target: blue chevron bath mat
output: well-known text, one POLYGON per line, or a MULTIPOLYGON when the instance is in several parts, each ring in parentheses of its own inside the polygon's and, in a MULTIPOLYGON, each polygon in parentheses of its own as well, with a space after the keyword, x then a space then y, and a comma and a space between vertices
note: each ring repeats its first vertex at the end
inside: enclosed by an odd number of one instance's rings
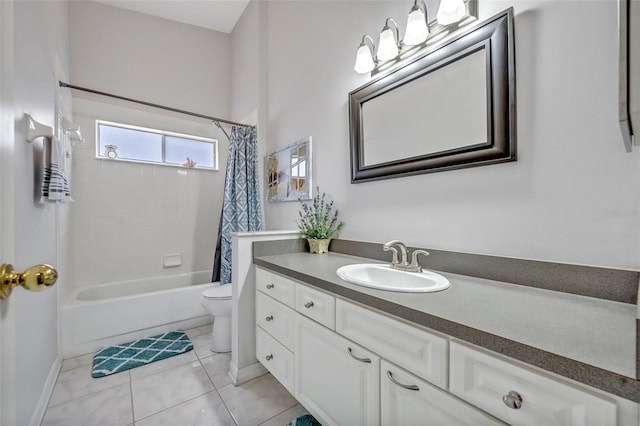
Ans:
POLYGON ((164 359, 187 352, 193 349, 193 345, 186 334, 181 330, 169 332, 159 335, 105 348, 95 353, 93 361, 92 377, 97 378, 106 376, 164 359))

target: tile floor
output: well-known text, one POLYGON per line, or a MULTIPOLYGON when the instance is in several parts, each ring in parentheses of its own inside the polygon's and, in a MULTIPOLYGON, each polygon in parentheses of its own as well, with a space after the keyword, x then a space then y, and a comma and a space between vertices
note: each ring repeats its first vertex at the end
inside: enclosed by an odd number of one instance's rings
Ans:
POLYGON ((64 361, 42 423, 43 426, 125 426, 129 425, 144 426, 166 425, 171 426, 234 426, 282 426, 306 412, 288 392, 269 374, 255 379, 237 387, 233 386, 227 374, 230 355, 211 352, 208 347, 211 330, 210 325, 185 330, 194 345, 194 351, 102 378, 92 379, 91 373, 93 353, 64 361))

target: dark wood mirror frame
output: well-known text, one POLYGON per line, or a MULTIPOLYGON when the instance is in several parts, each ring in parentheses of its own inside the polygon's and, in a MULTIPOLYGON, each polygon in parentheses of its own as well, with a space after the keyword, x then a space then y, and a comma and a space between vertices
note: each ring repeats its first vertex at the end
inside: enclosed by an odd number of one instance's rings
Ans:
MULTIPOLYGON (((350 143, 351 151, 351 183, 355 183, 492 164, 516 160, 516 107, 515 84, 515 59, 513 33, 513 9, 510 8, 487 20, 474 23, 444 43, 431 48, 404 64, 400 63, 389 72, 385 72, 349 94, 350 143), (486 58, 487 130, 486 141, 440 152, 427 152, 423 155, 371 165, 364 165, 364 148, 362 107, 365 102, 432 72, 481 49, 485 51, 486 58)), ((425 131, 425 139, 429 138, 425 131)))

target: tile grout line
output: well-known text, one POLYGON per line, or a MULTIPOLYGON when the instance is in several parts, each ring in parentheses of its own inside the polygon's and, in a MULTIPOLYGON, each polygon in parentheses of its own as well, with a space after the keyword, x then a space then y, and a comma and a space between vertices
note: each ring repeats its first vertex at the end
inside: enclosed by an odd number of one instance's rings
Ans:
MULTIPOLYGON (((121 386, 125 384, 124 381, 123 383, 115 384, 102 389, 91 392, 78 397, 67 400, 54 404, 48 404, 47 409, 58 406, 63 404, 82 399, 87 397, 116 387, 121 386)), ((60 383, 59 379, 60 375, 68 371, 72 371, 80 368, 84 368, 88 366, 91 367, 92 363, 87 365, 79 366, 71 369, 59 372, 52 392, 52 396, 56 388, 60 383)), ((91 374, 91 370, 89 370, 89 374, 91 374)))
MULTIPOLYGON (((194 350, 196 358, 207 377, 210 381, 214 389, 210 391, 204 393, 200 395, 197 395, 184 401, 178 403, 169 407, 164 408, 158 411, 136 420, 135 417, 135 413, 133 407, 133 394, 132 383, 133 379, 130 373, 130 381, 132 400, 132 410, 134 418, 134 426, 136 421, 140 421, 147 418, 174 408, 194 399, 201 397, 210 393, 215 389, 215 385, 211 381, 204 367, 200 361, 197 355, 194 350)), ((191 363, 196 361, 189 361, 172 367, 139 377, 136 380, 144 379, 151 376, 160 374, 164 374, 170 371, 175 369, 180 368, 191 363)), ((130 369, 129 373, 134 369, 130 369)))
MULTIPOLYGON (((163 408, 162 410, 155 412, 137 420, 138 421, 141 421, 149 418, 156 415, 167 411, 175 408, 181 405, 196 399, 214 392, 215 388, 215 386, 214 385, 214 390, 209 391, 204 393, 205 394, 198 395, 181 402, 169 407, 163 408)), ((136 420, 134 420, 134 425, 136 421, 136 420)))
MULTIPOLYGON (((270 418, 258 424, 258 426, 262 425, 272 420, 276 417, 282 414, 298 405, 300 405, 304 408, 294 397, 294 399, 296 402, 291 406, 276 414, 270 418)), ((306 412, 306 407, 305 410, 306 412)))
MULTIPOLYGON (((218 388, 213 381, 212 377, 211 377, 206 369, 202 363, 202 361, 196 352, 196 355, 202 367, 213 386, 215 391, 218 395, 223 405, 227 411, 230 417, 235 424, 235 425, 239 425, 238 421, 235 417, 222 396, 220 393, 218 388)), ((217 356, 217 352, 216 355, 212 355, 217 356)), ((224 385, 227 386, 229 385, 224 385)))
POLYGON ((135 416, 135 411, 133 398, 133 388, 132 383, 131 370, 128 370, 127 372, 129 376, 130 399, 131 406, 132 426, 135 426, 136 421, 135 416))

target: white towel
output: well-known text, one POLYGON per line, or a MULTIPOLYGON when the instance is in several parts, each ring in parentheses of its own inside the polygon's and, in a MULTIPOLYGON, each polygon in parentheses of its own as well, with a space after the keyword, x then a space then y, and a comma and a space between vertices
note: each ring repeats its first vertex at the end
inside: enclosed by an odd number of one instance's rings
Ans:
POLYGON ((73 201, 71 195, 68 181, 65 170, 66 163, 65 156, 65 150, 60 141, 55 137, 45 137, 43 147, 43 156, 44 160, 43 175, 43 179, 41 189, 41 203, 49 202, 58 203, 63 203, 73 201))

